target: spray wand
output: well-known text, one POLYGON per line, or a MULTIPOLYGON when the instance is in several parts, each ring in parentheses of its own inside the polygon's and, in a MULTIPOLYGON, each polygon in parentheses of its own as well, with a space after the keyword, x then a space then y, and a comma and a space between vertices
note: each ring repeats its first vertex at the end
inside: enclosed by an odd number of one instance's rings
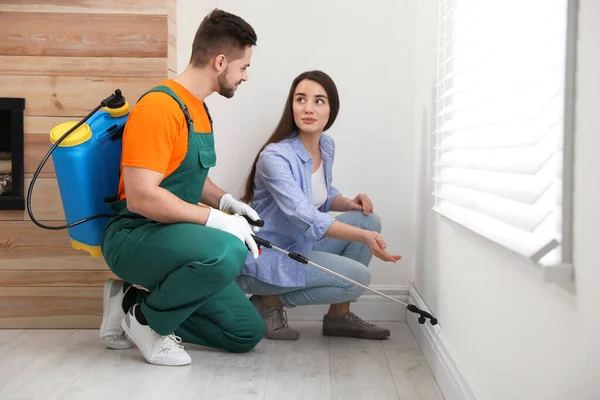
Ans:
MULTIPOLYGON (((274 245, 268 241, 259 237, 252 235, 257 245, 275 250, 286 255, 290 258, 298 262, 312 266, 337 277, 362 288, 370 291, 380 296, 400 304, 406 306, 407 310, 411 312, 419 315, 418 320, 419 324, 424 324, 428 318, 431 325, 437 325, 438 321, 434 316, 427 312, 420 309, 416 306, 412 304, 408 304, 394 298, 353 280, 319 265, 309 260, 304 256, 295 252, 289 252, 274 245)), ((252 225, 260 227, 264 226, 264 221, 261 220, 255 221, 244 215, 243 217, 252 225)))

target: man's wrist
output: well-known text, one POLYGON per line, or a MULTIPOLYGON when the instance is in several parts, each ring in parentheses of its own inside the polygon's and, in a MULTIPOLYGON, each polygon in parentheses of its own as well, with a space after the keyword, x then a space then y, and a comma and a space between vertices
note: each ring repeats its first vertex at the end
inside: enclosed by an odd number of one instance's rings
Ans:
POLYGON ((197 208, 198 214, 199 212, 198 223, 201 225, 206 225, 207 224, 210 217, 211 211, 211 207, 199 206, 197 208))
POLYGON ((225 210, 227 204, 231 204, 232 202, 232 200, 234 200, 232 195, 228 193, 224 193, 219 199, 218 204, 218 208, 221 210, 225 210))

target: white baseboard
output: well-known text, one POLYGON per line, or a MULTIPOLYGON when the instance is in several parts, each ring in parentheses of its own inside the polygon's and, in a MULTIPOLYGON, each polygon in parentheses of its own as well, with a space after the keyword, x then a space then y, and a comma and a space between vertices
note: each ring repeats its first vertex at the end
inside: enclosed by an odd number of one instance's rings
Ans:
MULTIPOLYGON (((363 319, 370 321, 406 321, 406 308, 402 305, 389 300, 369 291, 365 291, 365 293, 355 302, 351 304, 351 310, 363 319)), ((301 306, 294 308, 287 308, 286 311, 289 320, 321 321, 329 306, 327 305, 311 305, 309 306, 301 306)), ((373 289, 400 301, 407 302, 409 292, 409 288, 404 286, 374 286, 373 289)))
MULTIPOLYGON (((474 389, 473 385, 469 383, 460 366, 453 350, 446 338, 439 324, 432 327, 428 320, 423 326, 417 322, 418 315, 410 312, 407 312, 407 322, 417 342, 426 358, 442 392, 447 400, 476 400, 478 397, 474 389)), ((409 302, 415 305, 424 311, 431 312, 415 288, 411 287, 409 293, 409 302)))

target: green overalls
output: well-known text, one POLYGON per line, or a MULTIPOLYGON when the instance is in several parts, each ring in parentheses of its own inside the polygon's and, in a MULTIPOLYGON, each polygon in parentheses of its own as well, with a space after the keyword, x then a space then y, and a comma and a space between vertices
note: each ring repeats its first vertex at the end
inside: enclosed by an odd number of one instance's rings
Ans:
MULTIPOLYGON (((127 215, 140 218, 111 219, 103 231, 102 240, 102 249, 107 264, 116 275, 127 282, 145 287, 149 292, 139 291, 138 301, 150 327, 160 335, 177 334, 183 341, 235 352, 249 351, 262 339, 264 332, 264 323, 260 315, 235 282, 248 251, 245 245, 237 237, 224 231, 190 223, 165 224, 146 219, 129 211, 125 200, 117 201, 116 196, 105 200, 108 206, 119 215, 127 215)), ((213 132, 195 132, 194 125, 185 105, 171 89, 165 86, 158 86, 147 92, 160 91, 172 96, 180 105, 188 122, 188 151, 180 166, 159 185, 188 203, 198 204, 210 168, 216 164, 213 132)))

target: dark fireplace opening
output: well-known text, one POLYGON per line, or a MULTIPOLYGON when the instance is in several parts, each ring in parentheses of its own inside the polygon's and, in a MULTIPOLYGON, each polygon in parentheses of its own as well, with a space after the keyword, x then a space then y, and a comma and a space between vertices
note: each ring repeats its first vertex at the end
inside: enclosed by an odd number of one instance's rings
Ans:
POLYGON ((0 210, 25 210, 24 187, 24 126, 23 121, 24 117, 25 99, 21 98, 0 98, 0 210))

